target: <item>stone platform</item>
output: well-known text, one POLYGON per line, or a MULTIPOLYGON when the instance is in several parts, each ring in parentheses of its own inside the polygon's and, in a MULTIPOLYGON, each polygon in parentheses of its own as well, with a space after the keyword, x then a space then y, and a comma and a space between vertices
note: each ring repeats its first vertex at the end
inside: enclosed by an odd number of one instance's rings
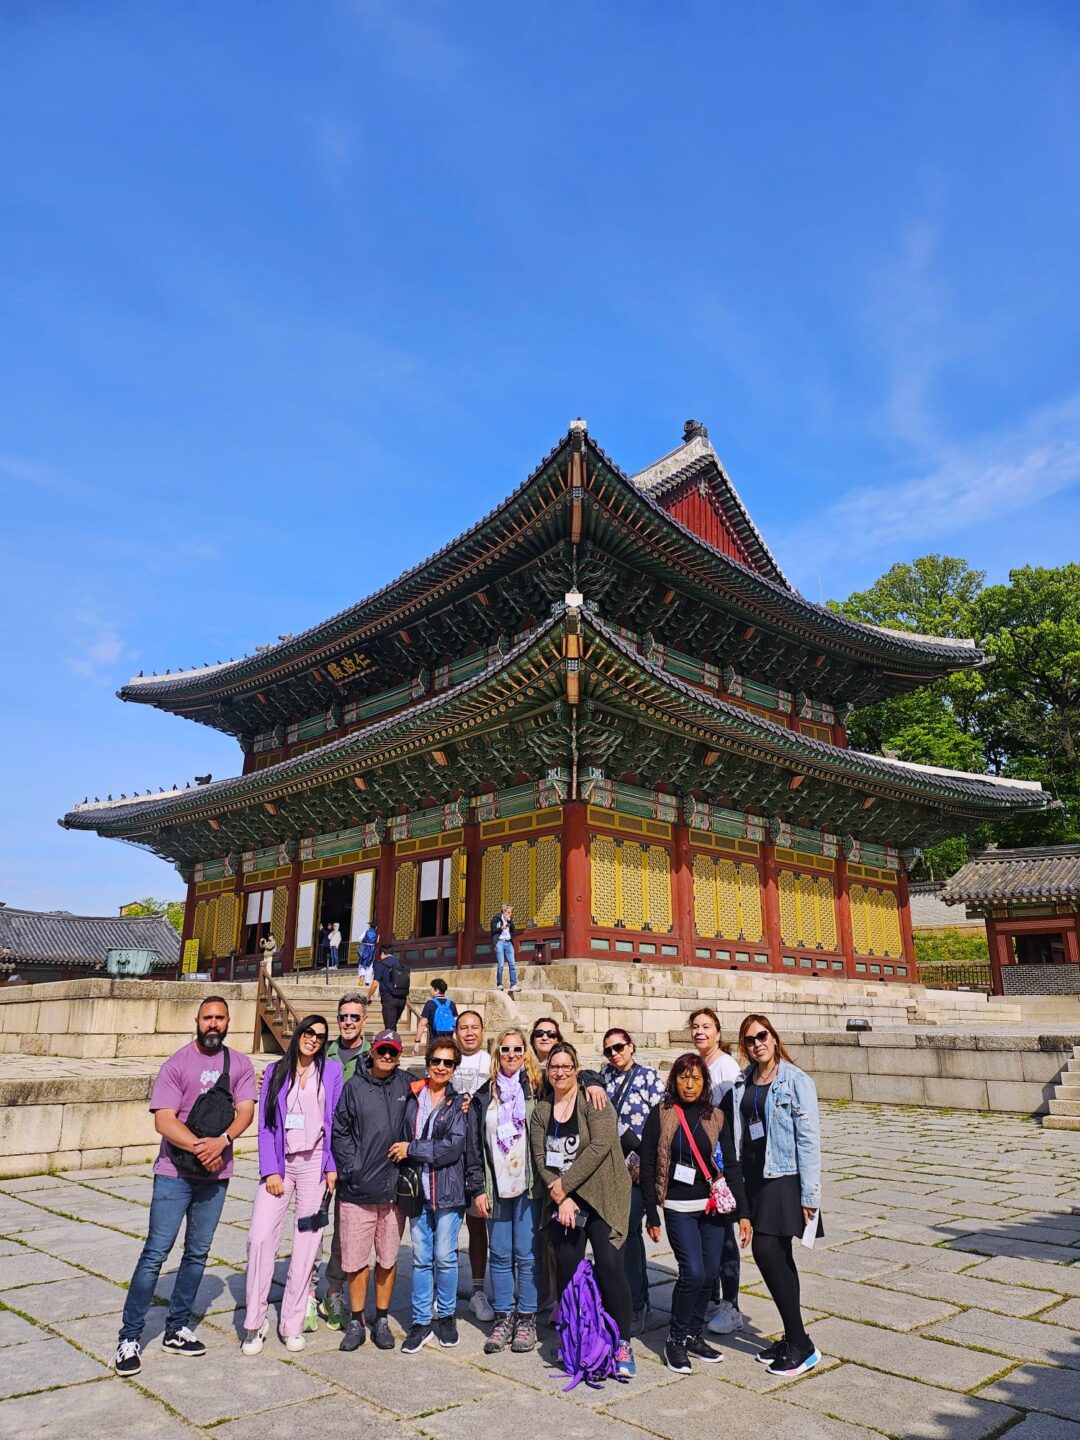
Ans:
MULTIPOLYGON (((541 1327, 542 1350, 530 1356, 483 1356, 483 1330, 460 1308, 461 1345, 453 1351, 339 1353, 337 1333, 320 1328, 302 1353, 290 1356, 272 1335, 261 1357, 246 1359, 239 1352, 245 1237, 256 1180, 252 1160, 239 1161, 200 1295, 206 1358, 188 1362, 161 1351, 162 1305, 151 1310, 143 1372, 137 1381, 121 1381, 108 1370, 128 1278, 144 1237, 151 1182, 147 1165, 0 1181, 0 1434, 63 1440, 123 1435, 128 1440, 213 1434, 227 1440, 338 1433, 366 1440, 482 1440, 507 1429, 584 1440, 695 1440, 716 1434, 732 1440, 859 1440, 881 1435, 930 1440, 1080 1440, 1080 1136, 1043 1130, 1030 1119, 827 1103, 823 1108, 824 1241, 798 1254, 810 1331, 823 1357, 816 1371, 793 1382, 776 1381, 751 1359, 757 1346, 776 1335, 777 1317, 749 1256, 743 1265, 743 1303, 749 1330, 721 1341, 723 1364, 676 1378, 659 1362, 675 1266, 665 1245, 649 1246, 653 1307, 647 1332, 635 1343, 639 1374, 631 1383, 563 1394, 553 1371, 550 1330, 541 1327)), ((408 1316, 410 1259, 407 1238, 393 1308, 393 1328, 399 1340, 408 1316)), ((178 1256, 173 1252, 157 1292, 166 1298, 178 1256)))

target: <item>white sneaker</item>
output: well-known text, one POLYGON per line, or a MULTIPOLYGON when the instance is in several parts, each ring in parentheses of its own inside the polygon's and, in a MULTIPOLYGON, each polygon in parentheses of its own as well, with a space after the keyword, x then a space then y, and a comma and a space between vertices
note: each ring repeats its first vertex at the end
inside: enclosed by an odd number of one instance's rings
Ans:
POLYGON ((707 1329, 711 1334, 730 1334, 743 1329, 744 1319, 740 1311, 728 1301, 722 1301, 719 1305, 713 1318, 708 1322, 707 1329))
POLYGON ((302 1334, 293 1336, 284 1337, 285 1348, 291 1352, 298 1352, 304 1350, 306 1346, 306 1342, 305 1338, 302 1334))
POLYGON ((494 1311, 483 1290, 475 1290, 470 1298, 468 1308, 479 1321, 490 1324, 494 1319, 494 1311))
POLYGON ((264 1342, 269 1332, 269 1321, 265 1319, 258 1330, 246 1331, 244 1340, 241 1347, 242 1353, 246 1356, 255 1356, 261 1353, 264 1347, 264 1342))

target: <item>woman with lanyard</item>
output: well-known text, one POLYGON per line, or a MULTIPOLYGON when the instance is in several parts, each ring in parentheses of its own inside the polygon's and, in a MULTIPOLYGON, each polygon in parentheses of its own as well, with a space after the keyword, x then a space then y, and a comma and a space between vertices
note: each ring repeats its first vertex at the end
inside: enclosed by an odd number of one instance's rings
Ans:
POLYGON ((631 1344, 632 1306, 621 1250, 627 1234, 631 1187, 611 1105, 595 1110, 579 1096, 579 1065, 575 1048, 564 1041, 555 1045, 548 1059, 548 1077, 553 1094, 537 1101, 529 1126, 533 1163, 550 1197, 546 1240, 554 1256, 557 1294, 561 1296, 590 1245, 594 1270, 603 1305, 616 1324, 621 1339, 614 1358, 619 1378, 628 1379, 637 1373, 631 1344))
POLYGON ((660 1209, 664 1215, 668 1238, 679 1267, 673 1292, 670 1327, 663 1358, 666 1367, 678 1373, 690 1373, 692 1357, 713 1364, 724 1357, 703 1338, 706 1311, 719 1271, 725 1234, 732 1219, 738 1223, 739 1242, 744 1248, 751 1240, 746 1200, 731 1130, 721 1107, 712 1102, 709 1074, 698 1053, 686 1053, 674 1061, 660 1105, 652 1111, 644 1127, 641 1152, 641 1185, 650 1237, 654 1242, 660 1239, 660 1209), (717 1209, 713 1189, 722 1176, 735 1207, 728 1215, 717 1209), (723 1166, 715 1162, 718 1152, 723 1166))
POLYGON ((788 1377, 804 1373, 816 1364, 820 1356, 806 1332, 801 1315, 799 1278, 791 1241, 807 1232, 823 1235, 820 1217, 820 1130, 816 1089, 811 1078, 791 1061, 774 1027, 765 1015, 750 1014, 741 1022, 739 1046, 749 1063, 736 1082, 732 1093, 735 1146, 741 1160, 753 1230, 753 1257, 784 1323, 784 1339, 762 1350, 755 1358, 768 1366, 770 1374, 788 1377))
POLYGON ((426 1056, 427 1078, 417 1083, 405 1109, 404 1131, 409 1138, 389 1146, 389 1159, 399 1165, 410 1159, 419 1164, 425 1203, 419 1215, 410 1221, 413 1262, 412 1289, 412 1325, 400 1352, 414 1355, 434 1337, 443 1348, 459 1344, 455 1314, 458 1271, 458 1238, 465 1210, 465 1149, 467 1120, 462 1097, 450 1085, 461 1056, 456 1040, 438 1036, 429 1042, 426 1056))
POLYGON ((294 1240, 279 1318, 280 1333, 288 1351, 300 1351, 306 1346, 303 1334, 311 1272, 321 1245, 322 1229, 300 1230, 299 1221, 320 1211, 325 1189, 334 1192, 337 1167, 330 1146, 333 1116, 344 1083, 341 1064, 325 1057, 329 1023, 323 1016, 312 1014, 299 1021, 285 1055, 268 1068, 261 1087, 258 1144, 261 1183, 255 1195, 247 1248, 245 1336, 241 1346, 244 1356, 259 1355, 270 1326, 266 1314, 276 1257, 290 1201, 295 1198, 294 1240))
MULTIPOLYGON (((719 1106, 732 1087, 740 1072, 739 1066, 723 1042, 719 1018, 713 1008, 703 1007, 692 1012, 689 1023, 692 1042, 710 1077, 712 1105, 719 1106)), ((709 1332, 715 1334, 728 1334, 743 1329, 743 1317, 738 1305, 741 1266, 739 1249, 733 1223, 725 1227, 719 1278, 711 1298, 709 1332)))
POLYGON ((621 1145, 632 1185, 628 1235, 624 1248, 624 1262, 633 1305, 633 1332, 638 1335, 644 1329, 649 1301, 646 1255, 643 1236, 644 1206, 640 1184, 640 1141, 648 1115, 662 1098, 664 1087, 658 1071, 635 1061, 636 1046, 628 1032, 620 1028, 611 1028, 604 1034, 602 1046, 607 1063, 601 1072, 605 1087, 615 1113, 621 1145))
MULTIPOLYGON (((484 1044, 483 1018, 478 1011, 470 1009, 459 1012, 454 1032, 462 1057, 453 1079, 453 1088, 464 1097, 464 1109, 468 1114, 472 1095, 490 1080, 492 1072, 492 1060, 484 1044)), ((471 1279, 469 1309, 477 1320, 485 1323, 494 1320, 494 1312, 485 1293, 485 1281, 488 1264, 488 1229, 486 1221, 477 1211, 473 1203, 466 1210, 465 1224, 467 1229, 471 1279)))
POLYGON ((466 1156, 466 1188, 488 1228, 491 1277, 495 1323, 484 1347, 486 1355, 501 1353, 509 1343, 513 1353, 527 1353, 535 1348, 540 1276, 539 1247, 544 1188, 532 1162, 527 1129, 543 1079, 522 1030, 510 1026, 496 1039, 490 1080, 474 1094, 470 1108, 466 1156))

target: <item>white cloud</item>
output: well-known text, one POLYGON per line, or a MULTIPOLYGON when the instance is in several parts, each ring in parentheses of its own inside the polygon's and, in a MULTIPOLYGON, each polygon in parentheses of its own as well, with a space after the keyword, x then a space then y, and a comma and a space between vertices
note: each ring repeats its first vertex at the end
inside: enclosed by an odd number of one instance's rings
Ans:
POLYGON ((98 493, 94 487, 83 481, 70 478, 49 465, 0 452, 0 480, 15 488, 43 490, 71 498, 94 498, 98 493))
POLYGON ((83 679, 97 680, 105 678, 121 658, 133 659, 135 652, 130 651, 113 624, 90 615, 81 615, 76 617, 79 633, 73 644, 73 653, 67 657, 67 667, 75 675, 83 679))

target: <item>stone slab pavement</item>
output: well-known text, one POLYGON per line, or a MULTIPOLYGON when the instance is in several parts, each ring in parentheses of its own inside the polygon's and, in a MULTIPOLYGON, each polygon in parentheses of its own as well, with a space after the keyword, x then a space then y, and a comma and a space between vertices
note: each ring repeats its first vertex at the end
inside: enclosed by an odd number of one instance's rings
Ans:
MULTIPOLYGON (((109 1369, 128 1277, 141 1243, 152 1186, 148 1165, 0 1181, 0 1435, 59 1437, 216 1435, 228 1440, 333 1432, 374 1440, 485 1440, 509 1427, 574 1440, 695 1440, 712 1434, 735 1440, 850 1440, 883 1435, 912 1440, 1080 1440, 1080 1134, 1047 1130, 1023 1118, 919 1109, 831 1104, 823 1109, 824 1240, 799 1255, 805 1312, 823 1358, 814 1372, 794 1382, 776 1381, 752 1360, 756 1347, 778 1334, 778 1318, 749 1255, 742 1270, 746 1331, 721 1341, 725 1363, 681 1378, 665 1371, 660 1360, 674 1267, 665 1244, 649 1248, 654 1308, 636 1347, 639 1375, 629 1384, 563 1393, 552 1358, 553 1331, 541 1327, 542 1348, 531 1356, 483 1355, 484 1332, 461 1305, 459 1348, 407 1357, 366 1347, 349 1356, 338 1352, 339 1335, 322 1327, 296 1355, 271 1336, 261 1357, 246 1359, 239 1352, 246 1220, 258 1178, 251 1159, 241 1159, 198 1300, 206 1358, 190 1362, 163 1353, 159 1343, 179 1252, 167 1262, 147 1327, 143 1371, 136 1381, 121 1381, 109 1369)), ((394 1308, 398 1338, 408 1323, 410 1256, 406 1240, 394 1308)), ((283 1254, 271 1300, 276 1305, 287 1264, 283 1254)))

